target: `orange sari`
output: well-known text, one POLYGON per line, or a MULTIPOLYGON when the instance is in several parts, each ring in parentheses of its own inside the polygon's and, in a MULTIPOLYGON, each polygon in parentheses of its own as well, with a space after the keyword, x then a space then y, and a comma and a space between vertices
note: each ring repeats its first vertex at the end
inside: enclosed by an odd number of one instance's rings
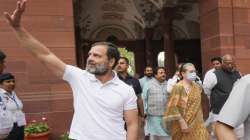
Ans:
POLYGON ((163 117, 164 123, 169 131, 171 132, 172 140, 210 140, 210 137, 208 132, 204 124, 202 109, 201 104, 201 94, 202 90, 200 86, 197 84, 193 82, 191 91, 187 94, 185 90, 182 82, 180 82, 174 86, 168 101, 167 105, 167 109, 163 117), (186 122, 191 130, 191 131, 187 133, 183 133, 181 129, 178 120, 182 117, 186 122))

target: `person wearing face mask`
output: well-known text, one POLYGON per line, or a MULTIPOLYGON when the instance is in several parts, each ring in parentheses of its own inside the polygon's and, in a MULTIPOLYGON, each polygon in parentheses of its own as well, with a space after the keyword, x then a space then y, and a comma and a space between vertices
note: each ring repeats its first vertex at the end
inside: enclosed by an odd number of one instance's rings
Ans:
POLYGON ((10 73, 4 73, 0 75, 0 99, 1 97, 0 104, 0 139, 7 140, 24 140, 24 127, 26 124, 25 115, 22 110, 23 106, 22 101, 18 98, 14 90, 15 88, 15 77, 10 73))
POLYGON ((209 140, 210 138, 209 134, 204 124, 202 108, 202 93, 203 91, 200 85, 195 82, 196 78, 197 78, 195 66, 191 63, 186 63, 181 66, 180 71, 181 79, 173 88, 171 92, 170 97, 168 100, 166 112, 164 114, 163 120, 163 124, 168 131, 170 131, 173 140, 209 140))
MULTIPOLYGON (((231 92, 235 82, 241 78, 241 77, 240 73, 236 70, 236 68, 233 56, 227 54, 222 57, 222 64, 221 69, 217 69, 213 72, 211 72, 207 78, 203 83, 203 88, 205 92, 205 93, 210 99, 210 109, 212 113, 211 112, 210 119, 212 126, 216 122, 221 109, 225 103, 229 96, 231 92)), ((242 125, 235 129, 238 137, 239 138, 243 137, 243 125, 242 125)), ((212 133, 212 139, 216 140, 216 139, 213 132, 212 133)))
MULTIPOLYGON (((180 76, 181 78, 180 73, 180 69, 183 64, 182 62, 181 64, 179 64, 175 73, 173 77, 169 79, 168 78, 167 85, 168 83, 167 90, 170 94, 171 93, 173 86, 179 82, 180 80, 180 76)), ((197 75, 196 74, 194 78, 196 79, 194 81, 200 85, 202 85, 202 83, 200 77, 197 75)))

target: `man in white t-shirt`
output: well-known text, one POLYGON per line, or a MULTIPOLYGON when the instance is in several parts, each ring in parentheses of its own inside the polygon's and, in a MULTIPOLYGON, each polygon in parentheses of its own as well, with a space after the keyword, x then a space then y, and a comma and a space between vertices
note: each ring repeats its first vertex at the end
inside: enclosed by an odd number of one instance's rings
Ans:
POLYGON ((219 140, 238 140, 237 136, 233 130, 237 127, 244 123, 245 130, 244 133, 244 140, 250 140, 250 93, 250 75, 247 75, 243 77, 237 82, 236 82, 234 87, 229 97, 220 112, 218 118, 218 120, 215 126, 217 135, 219 140))
POLYGON ((213 76, 213 72, 216 70, 221 69, 222 62, 222 58, 220 57, 213 57, 211 60, 212 68, 206 72, 205 76, 204 77, 203 84, 205 92, 205 94, 207 94, 210 98, 211 90, 208 88, 206 88, 207 84, 208 86, 213 82, 215 81, 211 80, 212 79, 211 76, 213 76))
POLYGON ((89 52, 85 71, 73 66, 67 65, 57 57, 44 45, 37 40, 23 28, 20 24, 21 17, 25 9, 26 1, 24 0, 17 1, 17 7, 11 16, 6 11, 4 15, 16 34, 22 46, 28 50, 51 70, 56 76, 61 77, 69 83, 73 91, 74 109, 74 114, 71 126, 69 138, 80 140, 138 140, 138 113, 136 100, 137 100, 136 96, 132 88, 121 81, 120 81, 115 72, 111 71, 116 65, 119 58, 119 53, 116 47, 112 43, 103 42, 95 43, 89 52), (125 121, 127 125, 127 132, 125 131, 124 126, 125 121))
MULTIPOLYGON (((211 89, 207 88, 212 83, 215 81, 210 77, 213 77, 214 75, 214 71, 220 69, 221 69, 222 62, 222 58, 220 57, 213 57, 212 59, 211 57, 210 63, 211 61, 211 66, 212 68, 210 69, 205 73, 202 85, 205 93, 208 97, 210 100, 211 89)), ((211 133, 212 139, 212 140, 216 140, 215 136, 214 135, 213 124, 215 120, 214 119, 214 115, 211 110, 209 117, 205 122, 205 124, 208 128, 211 133)))

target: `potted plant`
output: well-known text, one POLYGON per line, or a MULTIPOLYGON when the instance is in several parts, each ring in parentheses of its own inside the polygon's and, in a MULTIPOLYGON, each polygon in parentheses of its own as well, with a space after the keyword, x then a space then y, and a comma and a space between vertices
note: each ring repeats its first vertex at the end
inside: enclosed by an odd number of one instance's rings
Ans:
POLYGON ((65 133, 60 136, 60 140, 73 140, 69 138, 69 133, 67 132, 65 133))
POLYGON ((46 118, 43 117, 42 120, 43 120, 42 122, 38 122, 35 120, 34 120, 26 126, 24 131, 25 133, 25 140, 48 140, 50 132, 49 126, 48 125, 46 121, 45 123, 46 118))

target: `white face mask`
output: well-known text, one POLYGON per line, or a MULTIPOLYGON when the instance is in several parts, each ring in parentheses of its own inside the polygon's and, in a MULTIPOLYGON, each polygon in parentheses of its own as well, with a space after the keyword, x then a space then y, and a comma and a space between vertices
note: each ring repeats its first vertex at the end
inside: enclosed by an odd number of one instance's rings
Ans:
POLYGON ((191 72, 193 73, 187 73, 187 80, 194 81, 198 78, 197 77, 196 72, 191 72))

